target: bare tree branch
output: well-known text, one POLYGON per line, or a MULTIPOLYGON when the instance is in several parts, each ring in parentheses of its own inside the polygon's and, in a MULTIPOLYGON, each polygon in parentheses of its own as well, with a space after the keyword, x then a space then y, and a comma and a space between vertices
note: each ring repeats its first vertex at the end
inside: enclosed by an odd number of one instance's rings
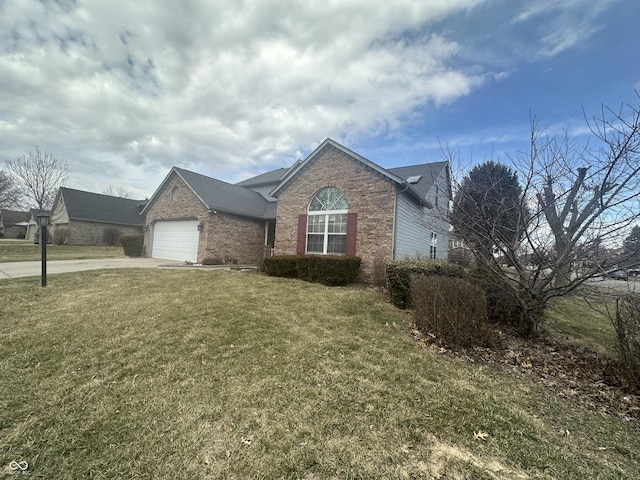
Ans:
POLYGON ((51 208, 58 189, 66 184, 68 177, 68 168, 66 162, 58 159, 52 154, 46 151, 42 152, 36 146, 36 151, 23 156, 19 156, 15 159, 7 161, 7 170, 29 203, 41 210, 45 210, 51 208))
POLYGON ((0 170, 0 208, 12 209, 16 209, 20 207, 20 201, 22 196, 19 189, 16 186, 12 177, 2 170, 0 170))
MULTIPOLYGON (((565 131, 564 137, 550 136, 538 127, 537 119, 531 118, 530 151, 511 158, 522 188, 521 205, 528 207, 528 215, 512 216, 507 206, 493 201, 495 219, 505 216, 514 220, 512 242, 507 242, 495 229, 479 227, 477 211, 487 207, 470 208, 457 218, 457 224, 467 226, 458 232, 474 251, 478 260, 503 291, 508 291, 520 304, 523 324, 534 328, 541 320, 541 314, 550 299, 570 293, 591 279, 618 265, 627 265, 633 251, 628 249, 615 257, 603 255, 605 251, 621 247, 625 238, 640 221, 640 108, 625 105, 616 111, 603 107, 600 117, 586 120, 592 134, 585 146, 572 143, 565 131), (486 245, 497 247, 497 255, 486 255, 486 245), (510 266, 506 270, 503 262, 510 266)), ((490 200, 476 196, 466 199, 467 204, 490 200)), ((465 198, 457 198, 454 203, 454 219, 456 205, 465 205, 465 198)), ((458 188, 457 196, 466 192, 458 188)), ((487 223, 489 219, 484 217, 480 223, 487 223)))

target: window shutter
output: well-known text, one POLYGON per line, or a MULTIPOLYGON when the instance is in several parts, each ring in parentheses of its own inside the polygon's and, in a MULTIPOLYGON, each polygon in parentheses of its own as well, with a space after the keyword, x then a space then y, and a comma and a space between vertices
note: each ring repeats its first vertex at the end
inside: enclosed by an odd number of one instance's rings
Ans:
POLYGON ((307 219, 307 214, 302 214, 298 216, 297 240, 297 244, 296 253, 300 255, 304 254, 306 249, 306 241, 307 219))
POLYGON ((356 244, 357 222, 357 213, 347 213, 347 228, 346 237, 345 256, 356 256, 356 244))

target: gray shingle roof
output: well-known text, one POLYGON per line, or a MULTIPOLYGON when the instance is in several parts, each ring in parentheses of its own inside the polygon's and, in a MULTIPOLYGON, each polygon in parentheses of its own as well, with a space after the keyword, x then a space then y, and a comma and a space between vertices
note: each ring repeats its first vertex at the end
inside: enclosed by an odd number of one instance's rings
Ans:
POLYGON ((259 186, 272 184, 277 185, 284 175, 288 172, 289 168, 281 168, 275 170, 264 173, 244 180, 235 184, 235 185, 247 188, 257 187, 259 186))
POLYGON ((411 185, 423 199, 425 197, 433 185, 436 179, 442 171, 447 165, 447 161, 442 161, 438 162, 391 168, 387 170, 390 172, 404 180, 414 176, 419 176, 421 177, 418 182, 411 185))
POLYGON ((2 209, 0 212, 0 216, 5 226, 10 226, 15 224, 24 222, 28 221, 28 217, 29 213, 28 212, 7 210, 2 209))
POLYGON ((254 218, 267 219, 275 218, 275 206, 269 205, 275 202, 268 202, 262 195, 247 188, 242 187, 176 167, 172 168, 185 182, 201 200, 209 210, 219 210, 225 212, 254 218))
POLYGON ((57 194, 63 198, 67 213, 70 219, 83 220, 126 225, 144 225, 144 217, 140 215, 139 206, 143 201, 129 199, 68 188, 62 187, 57 194))

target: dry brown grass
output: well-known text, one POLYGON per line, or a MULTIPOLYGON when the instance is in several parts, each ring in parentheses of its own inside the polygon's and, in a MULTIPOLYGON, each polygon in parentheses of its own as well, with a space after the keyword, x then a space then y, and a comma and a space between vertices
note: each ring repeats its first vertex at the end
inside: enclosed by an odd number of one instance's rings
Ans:
POLYGON ((0 283, 1 312, 0 349, 0 472, 13 460, 27 460, 35 478, 71 478, 383 479, 476 478, 632 478, 640 468, 640 439, 635 429, 616 418, 564 403, 539 386, 496 369, 438 355, 419 346, 409 335, 410 316, 391 307, 378 293, 361 287, 334 288, 240 272, 153 270, 108 270, 58 276, 54 285, 42 290, 36 278, 0 283))

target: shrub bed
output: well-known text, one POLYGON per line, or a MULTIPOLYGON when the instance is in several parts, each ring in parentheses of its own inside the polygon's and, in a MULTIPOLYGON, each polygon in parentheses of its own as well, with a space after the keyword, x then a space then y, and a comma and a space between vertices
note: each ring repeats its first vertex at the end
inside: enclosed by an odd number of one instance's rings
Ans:
POLYGON ((119 239, 122 235, 122 232, 116 228, 112 227, 108 227, 103 230, 103 241, 106 245, 111 246, 118 246, 119 239))
POLYGON ((59 227, 54 230, 53 242, 57 245, 65 245, 69 242, 70 232, 69 228, 63 227, 59 227))
POLYGON ((264 259, 262 268, 268 275, 289 278, 296 278, 307 281, 332 286, 342 286, 357 282, 361 261, 360 257, 347 257, 327 255, 282 255, 264 259))
POLYGON ((119 241, 123 248, 125 255, 132 257, 139 257, 143 255, 144 234, 132 234, 130 235, 124 235, 119 238, 119 241))
POLYGON ((436 275, 440 276, 464 278, 464 269, 459 265, 440 260, 400 260, 388 262, 386 266, 386 274, 387 286, 392 303, 399 308, 406 309, 412 307, 411 278, 414 275, 422 275, 429 276, 436 275))
POLYGON ((629 294, 617 300, 617 305, 614 325, 617 339, 618 355, 623 374, 626 378, 631 388, 636 391, 640 391, 640 296, 629 294))
POLYGON ((437 275, 412 275, 411 280, 411 287, 415 324, 417 329, 425 334, 431 334, 443 340, 448 346, 465 348, 478 345, 488 346, 493 344, 493 334, 486 321, 486 305, 485 296, 482 288, 463 279, 437 275))

